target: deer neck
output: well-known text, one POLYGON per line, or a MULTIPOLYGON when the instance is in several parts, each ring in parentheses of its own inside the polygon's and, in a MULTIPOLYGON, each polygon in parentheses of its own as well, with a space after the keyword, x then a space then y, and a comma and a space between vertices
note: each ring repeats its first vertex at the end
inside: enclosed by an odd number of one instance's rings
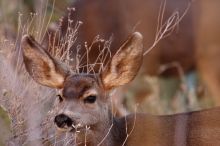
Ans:
POLYGON ((97 127, 95 136, 93 139, 98 141, 93 141, 93 142, 88 145, 90 146, 96 146, 94 145, 103 146, 121 146, 124 142, 126 135, 126 133, 125 120, 121 118, 117 118, 112 115, 111 112, 110 113, 108 116, 108 122, 103 123, 101 124, 97 127))

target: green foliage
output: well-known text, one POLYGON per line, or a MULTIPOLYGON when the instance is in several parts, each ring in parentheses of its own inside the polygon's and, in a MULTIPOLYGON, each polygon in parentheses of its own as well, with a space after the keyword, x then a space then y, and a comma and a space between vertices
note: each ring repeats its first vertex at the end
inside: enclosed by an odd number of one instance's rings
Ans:
POLYGON ((10 127, 10 119, 6 111, 4 111, 0 106, 0 119, 2 119, 8 127, 9 129, 10 127))
POLYGON ((10 120, 8 115, 6 111, 4 111, 0 106, 0 123, 1 127, 0 134, 0 146, 4 146, 5 145, 5 141, 9 138, 10 132, 10 120))

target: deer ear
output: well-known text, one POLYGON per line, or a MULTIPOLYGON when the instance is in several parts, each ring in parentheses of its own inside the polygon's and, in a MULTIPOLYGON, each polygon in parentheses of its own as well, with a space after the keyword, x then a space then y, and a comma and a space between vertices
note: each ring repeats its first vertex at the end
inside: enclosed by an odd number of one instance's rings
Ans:
POLYGON ((111 62, 109 62, 104 70, 101 74, 101 79, 104 85, 105 89, 110 90, 118 86, 124 85, 134 79, 134 78, 138 72, 140 67, 142 63, 143 53, 143 39, 141 34, 137 32, 134 32, 127 40, 119 49, 112 59, 111 62))
POLYGON ((64 81, 66 77, 70 72, 70 70, 65 67, 65 65, 60 62, 59 62, 53 58, 46 50, 45 51, 41 45, 37 43, 33 37, 26 35, 22 38, 21 46, 23 50, 23 57, 25 66, 27 71, 34 80, 40 84, 50 87, 55 88, 62 88, 63 86, 64 81))

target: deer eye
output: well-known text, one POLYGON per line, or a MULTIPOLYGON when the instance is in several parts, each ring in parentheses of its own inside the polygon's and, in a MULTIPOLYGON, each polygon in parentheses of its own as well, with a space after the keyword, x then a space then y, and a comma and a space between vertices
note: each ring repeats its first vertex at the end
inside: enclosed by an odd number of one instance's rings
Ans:
POLYGON ((62 96, 59 94, 56 96, 59 98, 59 102, 62 102, 63 100, 62 96))
POLYGON ((84 99, 84 103, 90 103, 91 104, 95 102, 96 100, 96 96, 92 95, 89 96, 88 96, 84 99))

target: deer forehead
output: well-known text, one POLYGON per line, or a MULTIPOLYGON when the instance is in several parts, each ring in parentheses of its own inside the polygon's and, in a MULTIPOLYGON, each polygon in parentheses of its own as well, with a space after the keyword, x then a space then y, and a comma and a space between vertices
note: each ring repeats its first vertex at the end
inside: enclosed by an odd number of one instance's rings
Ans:
POLYGON ((80 75, 72 75, 66 78, 62 92, 63 97, 67 99, 80 98, 84 98, 82 97, 92 95, 96 95, 98 94, 98 90, 100 90, 100 86, 101 87, 97 77, 94 75, 84 75, 78 74, 80 75))

